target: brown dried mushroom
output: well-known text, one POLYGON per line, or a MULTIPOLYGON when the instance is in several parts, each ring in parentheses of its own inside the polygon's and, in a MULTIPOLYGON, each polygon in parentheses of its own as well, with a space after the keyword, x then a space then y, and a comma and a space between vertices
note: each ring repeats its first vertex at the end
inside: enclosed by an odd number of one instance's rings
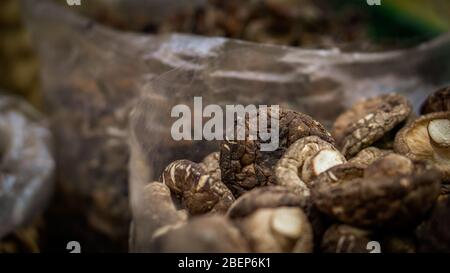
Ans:
MULTIPOLYGON (((247 136, 247 140, 238 140, 234 141, 226 140, 221 143, 220 154, 220 165, 222 177, 222 181, 229 187, 237 197, 247 191, 259 186, 264 186, 270 184, 275 184, 275 177, 273 171, 273 167, 285 152, 288 147, 297 140, 304 137, 313 135, 317 136, 330 143, 335 143, 331 136, 320 123, 316 121, 307 115, 290 110, 280 109, 278 118, 279 128, 279 147, 274 151, 261 151, 260 147, 263 142, 260 138, 253 140, 247 136)), ((268 116, 267 121, 269 129, 270 127, 270 117, 271 111, 267 110, 268 116)), ((248 117, 245 121, 246 132, 248 132, 249 126, 249 121, 248 117)), ((255 118, 259 118, 260 112, 258 114, 255 118)))
POLYGON ((437 200, 433 209, 429 217, 419 226, 417 230, 417 234, 419 242, 419 250, 422 252, 450 252, 450 232, 449 234, 450 226, 450 195, 441 195, 437 200))
POLYGON ((322 239, 321 247, 321 251, 325 253, 368 253, 367 245, 372 241, 371 238, 373 235, 371 231, 365 230, 347 225, 341 224, 335 224, 328 228, 324 235, 322 239))
POLYGON ((299 207, 308 210, 306 199, 293 193, 287 188, 279 186, 269 186, 265 187, 256 188, 240 196, 232 205, 229 209, 227 214, 231 219, 245 217, 252 213, 258 209, 266 208, 287 207, 299 207))
POLYGON ((152 219, 148 221, 149 225, 147 230, 152 234, 158 229, 165 226, 177 224, 186 221, 187 217, 188 216, 177 210, 172 200, 171 195, 169 188, 165 185, 159 182, 152 182, 144 187, 143 192, 144 199, 143 202, 147 204, 144 211, 143 210, 144 217, 152 219))
POLYGON ((296 207, 279 207, 277 208, 267 208, 259 209, 246 217, 235 220, 244 237, 248 240, 250 247, 253 252, 285 252, 308 253, 313 251, 313 235, 312 228, 306 216, 300 208, 296 207))
POLYGON ((360 151, 355 157, 351 158, 348 162, 351 163, 355 163, 367 166, 371 164, 380 158, 389 154, 393 152, 392 150, 387 150, 381 149, 374 147, 369 147, 360 151))
POLYGON ((149 252, 163 252, 167 253, 178 252, 199 252, 206 253, 217 252, 221 253, 228 252, 249 252, 248 244, 239 231, 226 217, 217 215, 209 215, 195 218, 185 224, 171 227, 156 233, 150 246, 149 252))
POLYGON ((421 114, 427 114, 431 113, 436 112, 450 111, 450 86, 448 87, 442 88, 430 95, 423 104, 421 108, 421 114))
POLYGON ((320 246, 320 241, 327 225, 327 219, 319 211, 309 197, 302 196, 294 193, 289 189, 281 186, 268 186, 254 189, 239 197, 229 210, 228 215, 232 220, 239 221, 243 218, 247 217, 252 213, 260 209, 284 207, 296 207, 301 208, 306 215, 312 228, 313 233, 314 245, 316 247, 320 246))
POLYGON ((421 117, 406 126, 396 136, 394 148, 396 152, 404 155, 414 160, 427 160, 433 163, 439 171, 442 171, 444 182, 450 182, 450 112, 436 112, 421 117))
POLYGON ((350 158, 366 147, 370 146, 376 142, 407 119, 411 113, 412 108, 408 100, 403 96, 394 93, 371 98, 357 103, 337 118, 334 124, 332 132, 338 146, 346 157, 350 158))
POLYGON ((409 232, 402 232, 404 233, 392 234, 385 234, 381 235, 379 240, 381 245, 383 249, 382 249, 384 253, 417 253, 417 244, 415 236, 409 232))
POLYGON ((213 152, 205 157, 199 164, 213 179, 221 181, 221 175, 219 162, 220 158, 220 153, 218 152, 213 152))
POLYGON ((256 188, 244 194, 237 199, 230 208, 227 215, 232 219, 242 218, 246 217, 258 209, 284 207, 300 207, 307 216, 312 226, 315 238, 320 238, 324 231, 324 222, 320 213, 311 201, 310 198, 304 198, 306 197, 293 193, 289 188, 278 186, 269 186, 265 187, 256 188))
POLYGON ((397 154, 388 154, 367 167, 353 163, 348 163, 334 167, 318 176, 312 184, 312 196, 317 208, 328 215, 348 224, 363 227, 386 228, 400 228, 416 224, 432 206, 439 193, 441 176, 438 171, 429 164, 422 162, 412 163, 410 159, 397 154))
POLYGON ((286 187, 303 196, 309 196, 310 194, 309 189, 307 184, 321 173, 332 167, 346 162, 345 157, 331 144, 316 136, 309 136, 298 140, 289 147, 283 156, 278 162, 275 168, 276 184, 286 187))
POLYGON ((234 197, 229 189, 215 176, 208 173, 202 165, 186 160, 177 160, 168 165, 164 170, 161 178, 162 182, 170 188, 171 192, 180 197, 183 203, 191 215, 206 213, 207 212, 216 212, 225 213, 234 201, 234 197))
MULTIPOLYGON (((450 88, 445 88, 430 96, 421 109, 427 114, 413 121, 412 107, 406 98, 397 94, 383 95, 360 102, 339 117, 334 124, 333 132, 340 150, 335 147, 333 139, 323 126, 309 116, 291 110, 279 109, 279 145, 275 151, 267 152, 260 149, 269 142, 259 134, 251 136, 249 129, 266 113, 259 109, 256 116, 248 115, 242 121, 239 116, 234 122, 235 129, 241 121, 245 125, 245 140, 226 140, 221 143, 220 152, 211 153, 200 163, 179 159, 166 167, 161 176, 162 183, 152 182, 144 188, 147 206, 144 215, 150 220, 149 232, 151 241, 149 250, 159 252, 305 252, 363 253, 383 251, 389 253, 411 253, 419 251, 450 251, 449 221, 450 197, 446 193, 450 192, 450 114, 448 101, 450 88), (194 217, 187 221, 188 216, 210 212, 225 213, 194 217), (174 195, 178 197, 185 209, 180 209, 174 195)), ((274 131, 269 107, 267 121, 269 133, 274 131)))

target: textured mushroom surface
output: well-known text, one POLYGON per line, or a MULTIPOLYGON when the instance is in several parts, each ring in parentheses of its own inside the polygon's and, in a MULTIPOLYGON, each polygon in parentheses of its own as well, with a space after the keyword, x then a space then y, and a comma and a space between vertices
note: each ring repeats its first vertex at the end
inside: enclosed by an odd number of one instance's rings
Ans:
POLYGON ((229 218, 235 218, 244 217, 252 213, 258 209, 265 208, 274 208, 283 206, 286 207, 299 207, 306 208, 308 200, 300 196, 293 193, 288 189, 284 187, 278 186, 268 186, 266 187, 256 188, 244 194, 237 199, 229 209, 228 214, 229 218))
POLYGON ((248 241, 252 252, 285 252, 308 253, 313 251, 313 235, 312 228, 307 217, 299 207, 279 207, 277 208, 269 208, 259 209, 246 217, 236 220, 238 226, 244 236, 248 241))
POLYGON ((246 217, 258 209, 284 207, 299 207, 306 214, 313 229, 315 238, 319 238, 323 235, 325 225, 321 215, 311 200, 311 198, 296 194, 286 187, 278 186, 268 186, 266 187, 256 188, 244 194, 237 199, 230 208, 227 215, 232 219, 234 219, 246 217))
POLYGON ((351 163, 356 163, 361 164, 367 166, 371 164, 380 158, 388 154, 394 152, 391 150, 387 150, 381 149, 374 147, 369 147, 360 151, 355 157, 351 158, 348 162, 351 163))
POLYGON ((367 248, 368 243, 370 242, 373 235, 371 231, 366 230, 342 224, 334 224, 327 229, 322 239, 321 247, 321 251, 325 253, 368 253, 369 251, 367 248))
POLYGON ((170 188, 171 192, 180 197, 183 203, 191 215, 206 213, 210 211, 225 213, 234 201, 234 197, 229 189, 218 179, 209 173, 199 164, 186 160, 177 160, 168 165, 163 172, 161 181, 170 188))
MULTIPOLYGON (((290 110, 280 109, 278 117, 279 131, 279 147, 274 151, 261 151, 261 145, 264 141, 260 139, 259 134, 257 139, 252 139, 247 136, 245 140, 226 140, 221 143, 220 154, 220 164, 222 180, 233 192, 237 196, 258 186, 264 186, 270 184, 275 184, 275 177, 273 168, 289 146, 297 140, 304 137, 315 135, 330 143, 335 143, 330 135, 319 122, 304 114, 290 110)), ((267 110, 267 124, 270 129, 271 110, 267 110)), ((245 127, 247 133, 249 130, 249 117, 245 121, 245 127)), ((259 111, 257 117, 252 118, 259 118, 259 111)), ((234 125, 237 126, 237 120, 234 125)))
POLYGON ((414 160, 427 160, 433 163, 437 169, 442 172, 443 176, 444 182, 450 182, 450 145, 448 144, 450 140, 450 127, 449 129, 450 112, 438 112, 422 116, 404 127, 396 136, 394 148, 395 152, 402 154, 414 160))
POLYGON ((436 112, 450 111, 450 86, 444 88, 442 88, 430 95, 423 104, 421 108, 421 113, 423 114, 427 114, 431 113, 436 112))
POLYGON ((331 143, 327 142, 316 136, 309 136, 298 140, 290 146, 275 167, 276 184, 286 187, 298 194, 304 196, 309 196, 310 192, 307 184, 314 178, 321 173, 332 167, 346 162, 345 158, 331 143))
POLYGON ((387 253, 417 253, 417 241, 414 235, 407 231, 402 231, 402 233, 390 234, 383 234, 379 236, 380 243, 382 247, 382 252, 387 253))
POLYGON ((217 252, 221 253, 228 252, 248 252, 249 250, 247 242, 239 231, 226 217, 217 215, 211 216, 201 216, 193 219, 185 224, 173 227, 161 232, 154 237, 149 252, 166 252, 170 253, 177 252, 186 252, 190 253, 197 252, 206 253, 217 252))
POLYGON ((221 179, 220 170, 219 159, 220 161, 220 153, 218 152, 213 152, 205 157, 199 164, 208 174, 216 179, 220 180, 221 179))
POLYGON ((312 197, 318 209, 330 216, 342 222, 355 226, 377 228, 398 228, 407 227, 418 223, 432 206, 440 191, 440 173, 429 164, 422 162, 413 163, 406 157, 396 154, 390 154, 376 161, 368 167, 351 163, 344 164, 334 167, 320 175, 314 181, 312 189, 312 197))
POLYGON ((169 188, 165 185, 159 182, 151 182, 143 188, 144 193, 143 195, 145 199, 142 201, 146 203, 146 210, 144 211, 145 215, 151 219, 149 222, 148 230, 151 234, 158 229, 165 226, 177 224, 183 222, 187 219, 187 215, 184 215, 177 210, 172 200, 171 195, 169 188))
POLYGON ((343 154, 348 158, 353 156, 363 149, 371 145, 379 140, 398 125, 407 119, 411 113, 412 108, 408 100, 404 97, 398 94, 393 93, 391 94, 383 95, 365 100, 355 104, 348 110, 339 116, 335 121, 332 132, 338 146, 343 154))
POLYGON ((417 229, 417 235, 419 239, 419 248, 421 252, 450 252, 450 206, 450 195, 441 195, 437 200, 434 207, 429 216, 417 229))

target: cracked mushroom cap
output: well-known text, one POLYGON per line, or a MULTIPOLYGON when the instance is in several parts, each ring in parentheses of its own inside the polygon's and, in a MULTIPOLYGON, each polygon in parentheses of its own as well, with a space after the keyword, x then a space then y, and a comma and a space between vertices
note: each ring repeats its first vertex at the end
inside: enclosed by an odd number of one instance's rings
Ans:
POLYGON ((193 253, 197 252, 204 253, 226 253, 249 252, 248 244, 240 232, 226 217, 218 215, 208 215, 197 217, 186 223, 170 227, 160 231, 155 234, 150 245, 150 252, 176 253, 193 253))
POLYGON ((429 164, 425 162, 412 163, 408 158, 397 154, 390 154, 376 161, 367 168, 363 165, 349 163, 336 166, 318 176, 314 181, 312 189, 312 197, 318 209, 324 213, 344 223, 360 227, 383 228, 403 228, 416 224, 432 206, 439 193, 441 174, 429 164))
POLYGON ((367 246, 372 240, 373 235, 371 231, 362 229, 355 227, 343 224, 334 224, 327 229, 322 239, 321 248, 322 253, 367 253, 371 252, 367 249, 367 246))
POLYGON ((190 214, 194 215, 209 212, 214 212, 225 213, 234 201, 234 197, 231 192, 220 180, 218 176, 214 176, 206 169, 201 165, 188 160, 177 160, 168 165, 164 170, 161 179, 163 183, 169 187, 172 193, 180 197, 190 214))
POLYGON ((405 96, 393 93, 391 94, 383 95, 365 100, 355 104, 348 110, 339 116, 336 120, 334 124, 332 133, 341 152, 349 159, 363 149, 375 143, 392 130, 398 125, 405 121, 411 113, 412 109, 411 105, 405 96))
POLYGON ((276 184, 289 188, 299 195, 308 196, 310 195, 308 184, 312 179, 316 177, 321 173, 334 166, 345 163, 346 161, 345 157, 330 143, 316 136, 309 136, 298 140, 290 146, 275 167, 276 184))
POLYGON ((450 182, 450 112, 436 112, 421 117, 404 127, 396 136, 394 148, 395 152, 402 154, 414 160, 427 160, 433 163, 439 171, 442 171, 444 182, 450 182))
POLYGON ((450 86, 447 87, 443 88, 442 88, 430 95, 423 104, 421 108, 421 114, 427 114, 435 112, 439 112, 450 111, 450 86))
MULTIPOLYGON (((334 143, 333 139, 320 123, 316 121, 309 116, 292 110, 280 109, 278 118, 279 130, 279 147, 274 151, 261 151, 260 147, 263 142, 259 137, 254 141, 247 136, 245 140, 238 140, 234 141, 226 140, 222 141, 220 151, 220 164, 222 180, 231 190, 237 196, 256 187, 271 184, 275 184, 275 176, 273 172, 273 167, 285 152, 288 147, 297 140, 304 137, 315 135, 330 143, 334 143)), ((271 110, 268 110, 267 124, 270 127, 271 110)), ((247 133, 249 128, 249 119, 245 119, 245 128, 247 133)), ((259 118, 260 112, 255 118, 259 118)))
POLYGON ((235 221, 240 230, 249 243, 252 252, 262 253, 277 252, 312 253, 314 244, 312 228, 306 216, 300 208, 296 207, 279 207, 275 208, 267 208, 259 209, 246 217, 235 221))

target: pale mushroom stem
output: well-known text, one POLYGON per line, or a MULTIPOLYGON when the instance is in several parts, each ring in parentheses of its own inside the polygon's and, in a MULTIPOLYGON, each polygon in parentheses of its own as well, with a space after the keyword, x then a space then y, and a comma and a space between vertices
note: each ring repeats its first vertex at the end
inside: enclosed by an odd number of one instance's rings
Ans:
POLYGON ((439 158, 450 161, 450 119, 437 119, 430 121, 427 128, 430 139, 430 143, 439 158))

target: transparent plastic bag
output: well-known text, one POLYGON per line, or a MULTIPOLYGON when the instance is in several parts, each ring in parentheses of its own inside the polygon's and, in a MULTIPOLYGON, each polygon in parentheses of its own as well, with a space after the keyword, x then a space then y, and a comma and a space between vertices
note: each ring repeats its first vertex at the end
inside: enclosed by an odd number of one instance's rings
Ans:
MULTIPOLYGON (((191 0, 187 1, 171 0, 99 0, 91 1, 81 0, 81 6, 70 6, 69 9, 74 9, 78 12, 91 18, 94 18, 101 23, 115 28, 129 30, 138 31, 150 28, 168 16, 180 10, 190 9, 197 5, 202 5, 206 0, 191 0)), ((64 6, 68 6, 66 0, 55 0, 64 6)))
POLYGON ((131 197, 134 224, 130 249, 134 251, 148 251, 152 233, 158 228, 152 221, 152 215, 147 214, 146 191, 141 190, 147 183, 158 180, 164 167, 172 161, 179 159, 188 159, 199 162, 208 153, 219 150, 217 144, 212 141, 177 142, 171 138, 171 126, 176 119, 171 118, 170 111, 176 104, 187 104, 193 112, 193 96, 203 97, 203 107, 209 104, 217 104, 223 107, 228 104, 255 105, 278 105, 306 113, 317 119, 329 128, 335 118, 347 107, 359 99, 384 93, 395 92, 406 95, 417 109, 428 94, 438 86, 450 82, 450 65, 442 60, 450 55, 450 40, 448 35, 422 46, 409 50, 376 54, 343 54, 331 51, 308 51, 299 49, 251 44, 223 39, 203 38, 173 35, 160 47, 176 49, 165 59, 172 61, 174 69, 155 78, 140 88, 143 92, 130 118, 131 141, 130 179, 131 197))
POLYGON ((53 180, 54 162, 51 150, 52 138, 46 122, 39 113, 21 99, 0 94, 0 154, 1 158, 0 167, 0 239, 17 228, 24 225, 29 224, 39 216, 48 203, 51 194, 53 190, 53 180))
POLYGON ((43 66, 45 99, 52 115, 57 142, 66 148, 57 152, 62 182, 65 188, 72 190, 84 197, 83 209, 90 215, 91 223, 108 235, 122 234, 126 221, 127 184, 129 191, 133 222, 130 241, 130 251, 146 251, 153 232, 158 227, 152 220, 152 215, 146 207, 143 186, 147 183, 158 179, 163 167, 172 160, 183 158, 198 160, 211 151, 217 150, 216 143, 203 141, 173 141, 169 132, 174 120, 169 117, 172 107, 181 103, 192 106, 194 96, 201 96, 204 104, 277 104, 307 113, 328 126, 337 115, 357 99, 383 93, 396 92, 407 95, 416 106, 431 91, 450 80, 450 35, 445 36, 410 50, 368 54, 321 50, 303 50, 297 48, 265 45, 220 38, 206 38, 197 36, 176 34, 161 36, 142 35, 111 30, 79 17, 47 2, 26 0, 27 17, 43 66), (112 165, 101 163, 105 160, 116 162, 112 165), (105 201, 100 192, 108 193, 105 201))

